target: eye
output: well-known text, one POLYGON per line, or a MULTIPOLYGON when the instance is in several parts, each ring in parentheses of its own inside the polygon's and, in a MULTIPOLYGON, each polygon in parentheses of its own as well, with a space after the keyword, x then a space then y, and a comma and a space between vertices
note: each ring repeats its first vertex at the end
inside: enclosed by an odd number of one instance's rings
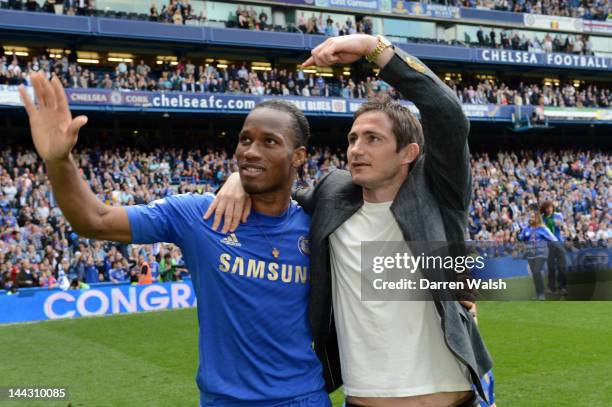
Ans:
POLYGON ((352 135, 348 137, 348 140, 349 144, 354 144, 355 140, 356 142, 357 137, 353 135, 352 135))
POLYGON ((243 144, 250 144, 251 142, 251 138, 247 136, 241 136, 239 140, 240 143, 243 144))
POLYGON ((380 138, 378 136, 374 135, 370 135, 369 140, 370 138, 370 142, 376 142, 380 141, 380 138))
POLYGON ((278 144, 277 140, 273 139, 275 138, 267 138, 266 140, 266 144, 270 145, 274 145, 278 144))

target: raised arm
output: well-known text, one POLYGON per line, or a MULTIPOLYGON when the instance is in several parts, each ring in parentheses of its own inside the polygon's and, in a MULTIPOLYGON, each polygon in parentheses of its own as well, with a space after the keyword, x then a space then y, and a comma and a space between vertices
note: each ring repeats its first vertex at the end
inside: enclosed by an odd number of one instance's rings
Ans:
POLYGON ((61 84, 57 77, 48 82, 42 73, 33 73, 30 78, 37 97, 38 107, 34 104, 22 86, 19 90, 29 118, 33 142, 38 153, 45 162, 54 195, 62 212, 77 234, 84 237, 105 240, 110 240, 128 243, 132 241, 130 226, 126 210, 121 207, 111 207, 100 201, 81 177, 77 166, 71 156, 71 152, 77 141, 80 128, 87 123, 87 116, 79 116, 73 119, 68 106, 68 102, 61 84))
MULTIPOLYGON (((447 86, 428 68, 418 59, 397 48, 387 47, 372 61, 381 68, 379 77, 397 89, 404 98, 414 103, 420 111, 421 121, 425 139, 425 164, 427 173, 437 194, 441 199, 442 204, 455 209, 466 210, 469 205, 471 194, 471 175, 469 165, 469 152, 467 142, 469 123, 462 110, 461 105, 451 89, 447 86)), ((313 50, 312 55, 302 66, 330 66, 334 64, 350 64, 373 52, 379 43, 378 38, 368 35, 357 34, 328 39, 313 50)))
POLYGON ((381 71, 379 77, 397 89, 404 98, 414 103, 419 110, 424 137, 425 170, 432 182, 432 186, 441 200, 441 204, 454 209, 464 210, 468 208, 471 197, 471 176, 468 144, 469 122, 463 112, 462 107, 453 91, 445 84, 427 67, 418 59, 396 48, 395 54, 381 71))

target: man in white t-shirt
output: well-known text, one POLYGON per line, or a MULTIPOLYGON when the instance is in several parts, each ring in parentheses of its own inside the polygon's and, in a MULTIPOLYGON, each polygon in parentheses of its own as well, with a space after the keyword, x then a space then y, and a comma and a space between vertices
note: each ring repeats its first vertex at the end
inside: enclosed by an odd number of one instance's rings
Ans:
MULTIPOLYGON (((355 115, 353 125, 348 135, 348 166, 351 171, 333 170, 314 187, 296 194, 296 199, 312 217, 310 240, 311 264, 311 292, 309 315, 317 353, 323 363, 328 392, 343 384, 348 406, 391 407, 418 407, 478 406, 482 398, 489 398, 479 380, 491 369, 491 361, 471 315, 455 301, 363 301, 361 295, 361 247, 363 241, 437 241, 462 242, 471 195, 471 180, 467 142, 469 124, 454 93, 416 58, 392 47, 384 37, 356 35, 328 39, 312 51, 312 57, 302 65, 326 66, 351 63, 365 56, 380 67, 380 76, 419 108, 422 123, 399 103, 387 99, 371 101, 362 105, 355 115)), ((232 212, 240 214, 242 210, 232 202, 228 210, 220 209, 226 216, 232 212)), ((241 183, 229 178, 232 186, 241 183)))

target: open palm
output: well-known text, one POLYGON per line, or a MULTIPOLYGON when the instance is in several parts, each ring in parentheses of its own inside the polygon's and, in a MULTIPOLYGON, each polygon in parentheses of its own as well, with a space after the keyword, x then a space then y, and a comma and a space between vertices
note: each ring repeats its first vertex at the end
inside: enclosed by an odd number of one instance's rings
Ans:
POLYGON ((38 154, 46 161, 60 160, 68 158, 72 149, 77 141, 79 129, 87 122, 87 116, 79 116, 73 119, 68 106, 68 102, 61 83, 56 76, 49 82, 42 73, 33 73, 30 79, 35 91, 38 107, 32 101, 23 86, 18 89, 28 115, 33 141, 38 154))

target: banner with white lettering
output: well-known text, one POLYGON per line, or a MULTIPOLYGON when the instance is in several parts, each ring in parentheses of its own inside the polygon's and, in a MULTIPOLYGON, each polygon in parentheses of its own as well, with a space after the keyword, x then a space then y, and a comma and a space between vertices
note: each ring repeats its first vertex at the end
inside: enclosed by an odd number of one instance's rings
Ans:
POLYGON ((314 4, 318 7, 330 7, 360 10, 379 11, 379 0, 316 0, 314 4))
POLYGON ((196 306, 195 294, 190 279, 180 282, 132 286, 130 285, 112 285, 94 286, 87 290, 74 290, 62 291, 58 289, 37 289, 25 290, 12 295, 0 295, 0 324, 44 320, 82 317, 83 316, 120 314, 169 309, 190 308, 196 306))
POLYGON ((348 10, 355 10, 378 11, 380 6, 380 0, 279 0, 274 3, 288 3, 292 4, 313 6, 329 8, 330 7, 347 9, 348 10))
POLYGON ((475 60, 479 62, 508 64, 525 65, 534 65, 549 66, 553 68, 570 68, 585 69, 604 70, 608 71, 612 69, 612 58, 599 56, 592 56, 568 54, 556 53, 539 53, 523 51, 518 51, 498 49, 476 49, 475 60))
MULTIPOLYGON (((290 102, 307 114, 318 116, 328 116, 351 117, 366 99, 342 99, 338 98, 263 96, 195 93, 168 93, 132 91, 115 91, 100 89, 65 89, 71 108, 94 109, 116 111, 130 111, 136 108, 145 111, 157 112, 174 111, 246 114, 259 102, 271 99, 280 99, 290 102)), ((515 107, 511 105, 502 105, 488 104, 484 105, 470 104, 463 104, 463 110, 467 117, 474 120, 509 121, 515 112, 515 107)), ((586 115, 593 121, 610 121, 610 110, 602 109, 581 109, 582 115, 586 115)), ((17 96, 3 97, 3 88, 0 86, 0 105, 4 99, 10 100, 12 105, 22 105, 17 96)), ((413 103, 406 101, 400 101, 414 113, 418 116, 419 112, 413 103)), ((523 106, 522 114, 525 118, 531 114, 533 106, 523 106)), ((562 113, 557 113, 550 119, 565 118, 562 113)), ((574 110, 568 110, 572 117, 576 115, 574 110)), ((569 108, 561 108, 560 112, 564 111, 569 108)), ((32 95, 32 88, 27 89, 32 95)))
POLYGON ((583 32, 583 19, 557 16, 544 15, 525 13, 524 16, 524 26, 531 28, 536 28, 552 30, 579 32, 583 32))
MULTIPOLYGON (((22 105, 18 91, 18 86, 10 85, 0 85, 0 105, 8 105, 13 106, 13 105, 17 106, 22 105)), ((29 87, 27 90, 31 98, 34 95, 33 88, 29 87)))

